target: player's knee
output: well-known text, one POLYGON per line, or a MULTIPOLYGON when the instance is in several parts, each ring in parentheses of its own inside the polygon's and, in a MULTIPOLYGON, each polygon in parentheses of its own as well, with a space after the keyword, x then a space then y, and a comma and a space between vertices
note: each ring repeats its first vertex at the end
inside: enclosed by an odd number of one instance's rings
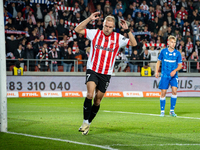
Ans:
POLYGON ((172 91, 172 95, 177 95, 177 91, 172 91))
POLYGON ((94 99, 94 104, 95 106, 99 106, 101 101, 100 99, 94 99))
POLYGON ((93 99, 93 94, 91 93, 87 93, 87 98, 89 99, 93 99))
POLYGON ((166 96, 166 92, 161 92, 161 97, 165 97, 166 96))

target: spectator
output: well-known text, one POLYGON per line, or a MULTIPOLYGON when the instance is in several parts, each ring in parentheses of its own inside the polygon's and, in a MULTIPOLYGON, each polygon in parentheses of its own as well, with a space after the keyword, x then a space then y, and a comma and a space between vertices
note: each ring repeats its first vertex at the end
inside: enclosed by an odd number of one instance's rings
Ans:
POLYGON ((28 32, 30 33, 34 30, 35 26, 34 26, 31 18, 30 18, 27 23, 26 27, 28 28, 28 32))
POLYGON ((45 49, 45 47, 42 47, 42 49, 39 53, 39 60, 40 58, 38 65, 39 70, 42 71, 48 71, 48 53, 45 49))
POLYGON ((149 67, 148 62, 145 62, 145 64, 141 69, 141 76, 151 76, 155 73, 151 70, 151 67, 149 67))
POLYGON ((104 16, 103 15, 103 11, 100 4, 98 4, 96 10, 96 11, 100 13, 99 15, 99 19, 100 17, 103 21, 104 16))
POLYGON ((49 10, 49 12, 45 17, 44 19, 45 23, 45 30, 48 26, 50 21, 54 27, 55 25, 56 27, 56 22, 53 14, 53 10, 49 10))
MULTIPOLYGON (((113 11, 113 9, 110 4, 108 0, 106 0, 106 2, 104 8, 104 18, 108 16, 108 15, 112 15, 113 11)), ((132 15, 132 14, 131 13, 131 15, 132 15)))
POLYGON ((151 60, 150 58, 150 64, 149 65, 154 72, 155 72, 156 67, 156 63, 158 59, 158 56, 160 52, 160 50, 154 50, 156 49, 152 46, 151 46, 149 51, 148 51, 150 55, 151 60))
POLYGON ((173 0, 172 3, 172 7, 171 5, 172 10, 172 14, 174 18, 175 17, 177 10, 176 1, 173 0))
POLYGON ((183 6, 182 6, 180 10, 176 12, 175 17, 176 18, 178 13, 179 14, 180 14, 182 20, 186 19, 185 18, 185 15, 188 15, 188 13, 183 6))
POLYGON ((183 52, 181 53, 182 59, 182 69, 178 72, 186 72, 187 70, 187 66, 186 59, 185 52, 183 52))
POLYGON ((15 35, 11 35, 11 36, 6 38, 6 53, 10 53, 8 52, 14 53, 14 51, 18 48, 19 44, 19 43, 25 38, 23 37, 17 39, 13 36, 15 35))
POLYGON ((144 18, 141 13, 142 12, 138 12, 137 14, 137 18, 135 20, 136 25, 138 23, 141 21, 143 24, 144 22, 144 18))
POLYGON ((31 43, 29 42, 27 45, 27 46, 25 50, 26 54, 26 59, 30 59, 26 64, 27 66, 27 68, 30 68, 26 70, 28 71, 35 71, 35 61, 31 59, 34 59, 35 59, 34 54, 35 54, 35 50, 33 48, 31 43))
POLYGON ((64 35, 63 38, 64 39, 59 42, 60 47, 61 46, 63 46, 65 42, 67 45, 67 47, 69 43, 73 41, 73 38, 71 37, 66 36, 68 35, 64 35))
POLYGON ((90 7, 86 6, 84 11, 83 12, 82 16, 85 18, 88 18, 91 14, 90 10, 89 12, 89 8, 90 7))
POLYGON ((74 41, 70 43, 70 47, 72 48, 72 53, 75 54, 76 52, 77 46, 78 48, 78 44, 77 40, 74 40, 74 41))
POLYGON ((20 11, 20 8, 15 5, 15 3, 12 3, 10 7, 8 7, 8 10, 11 14, 13 19, 14 18, 17 16, 17 12, 20 11))
POLYGON ((23 75, 23 69, 20 65, 20 61, 17 61, 14 67, 13 68, 13 75, 15 75, 19 76, 23 75))
POLYGON ((120 50, 117 55, 116 58, 117 61, 115 63, 114 71, 117 72, 120 70, 120 72, 123 72, 127 65, 128 60, 126 56, 123 51, 123 49, 120 49, 120 50), (120 69, 121 67, 121 71, 120 69))
POLYGON ((140 22, 136 23, 136 26, 137 32, 143 32, 144 30, 144 26, 145 26, 143 22, 142 21, 138 21, 140 22))
POLYGON ((64 21, 70 21, 72 19, 73 15, 71 12, 66 10, 67 11, 64 11, 61 17, 61 19, 64 19, 64 21))
POLYGON ((190 72, 194 72, 195 73, 196 71, 196 74, 199 70, 199 62, 200 60, 198 56, 195 51, 194 51, 189 59, 190 62, 191 60, 190 65, 190 72))
POLYGON ((147 10, 148 11, 149 10, 149 6, 146 4, 146 0, 143 0, 142 4, 139 6, 142 7, 142 10, 147 10))
POLYGON ((35 24, 36 26, 36 20, 34 16, 32 11, 29 11, 27 17, 26 16, 27 20, 27 24, 30 18, 31 19, 34 26, 35 24))
POLYGON ((71 38, 72 37, 74 41, 77 37, 76 32, 75 33, 74 26, 70 25, 69 30, 69 37, 71 38))
POLYGON ((97 28, 101 30, 102 30, 103 26, 102 19, 100 18, 97 20, 96 27, 97 28))
POLYGON ((85 42, 86 40, 82 34, 78 34, 77 40, 79 48, 81 49, 79 50, 84 50, 85 48, 85 42))
POLYGON ((43 22, 44 16, 43 9, 45 9, 41 7, 39 3, 37 3, 34 11, 36 15, 36 20, 37 22, 40 21, 38 22, 43 22))
POLYGON ((29 5, 25 5, 27 6, 23 8, 21 12, 22 12, 24 20, 25 19, 28 19, 26 18, 29 12, 30 11, 34 12, 34 11, 29 5))
POLYGON ((62 20, 61 18, 58 25, 57 26, 58 38, 59 42, 63 37, 63 35, 68 34, 66 29, 65 26, 63 18, 62 20))
POLYGON ((20 65, 24 70, 24 61, 23 61, 26 57, 25 50, 22 49, 22 44, 19 44, 18 49, 17 48, 14 52, 14 56, 16 60, 17 58, 20 63, 20 65))
POLYGON ((194 46, 197 38, 198 40, 198 37, 200 33, 200 29, 199 20, 194 20, 191 25, 192 26, 193 36, 193 44, 194 46))
POLYGON ((178 50, 182 53, 183 51, 186 55, 186 51, 185 42, 182 40, 181 39, 179 46, 178 44, 178 50))
POLYGON ((44 29, 42 25, 41 26, 41 22, 37 22, 37 27, 36 25, 37 30, 36 35, 39 37, 41 37, 41 35, 44 35, 44 29))
POLYGON ((74 55, 76 56, 74 56, 77 61, 75 63, 75 67, 74 65, 75 71, 75 72, 79 72, 77 71, 83 72, 83 67, 82 54, 80 52, 79 47, 76 47, 75 54, 74 55))
POLYGON ((37 28, 35 28, 31 33, 29 39, 30 42, 34 41, 36 38, 40 38, 37 36, 37 28))
POLYGON ((78 11, 72 19, 72 22, 75 23, 81 23, 85 18, 83 16, 82 17, 78 11))
POLYGON ((53 41, 57 40, 57 37, 55 36, 55 32, 52 32, 51 35, 49 35, 47 39, 49 40, 53 40, 53 41))
POLYGON ((196 51, 197 54, 200 59, 200 41, 199 37, 196 41, 196 43, 193 48, 193 51, 196 51))
POLYGON ((53 61, 51 61, 50 68, 51 71, 53 71, 57 72, 58 70, 58 64, 56 63, 59 63, 55 60, 60 58, 60 53, 56 50, 55 46, 54 48, 53 46, 49 52, 49 59, 53 59, 53 61))
POLYGON ((62 49, 63 53, 62 55, 64 58, 64 60, 67 60, 63 62, 63 68, 64 66, 63 71, 66 72, 70 72, 71 70, 71 68, 74 63, 74 61, 71 61, 75 59, 74 54, 73 55, 71 47, 68 47, 67 49, 67 45, 65 42, 64 45, 62 48, 63 50, 62 49))
POLYGON ((134 50, 130 58, 129 64, 130 68, 130 72, 137 72, 138 70, 138 62, 135 62, 140 59, 139 54, 138 56, 138 51, 136 50, 134 50))
POLYGON ((144 52, 140 55, 140 60, 147 61, 149 61, 151 58, 151 56, 148 50, 148 49, 145 48, 144 52))
POLYGON ((73 15, 76 15, 76 13, 80 13, 80 8, 78 2, 75 2, 74 7, 73 15))
POLYGON ((190 36, 187 40, 186 45, 186 56, 189 57, 191 56, 193 49, 193 44, 191 39, 190 36))
POLYGON ((16 29, 19 30, 24 30, 25 22, 23 16, 22 18, 22 13, 21 12, 17 12, 17 15, 14 20, 14 24, 16 25, 16 29))
POLYGON ((53 31, 54 33, 54 35, 56 31, 52 23, 52 21, 49 21, 49 23, 45 31, 46 32, 46 36, 49 37, 50 36, 53 31))
POLYGON ((79 3, 80 12, 83 14, 83 10, 84 11, 86 7, 84 3, 84 0, 80 0, 79 3))
POLYGON ((123 10, 124 9, 120 8, 120 4, 117 4, 114 10, 113 11, 113 15, 116 15, 120 12, 118 11, 122 12, 123 15, 123 10))
POLYGON ((173 33, 172 32, 172 28, 171 27, 167 27, 167 31, 163 34, 163 40, 166 41, 167 41, 168 36, 173 35, 175 34, 173 33))
POLYGON ((5 29, 12 30, 16 30, 16 27, 14 23, 13 25, 12 18, 8 18, 8 23, 6 24, 7 28, 5 29))

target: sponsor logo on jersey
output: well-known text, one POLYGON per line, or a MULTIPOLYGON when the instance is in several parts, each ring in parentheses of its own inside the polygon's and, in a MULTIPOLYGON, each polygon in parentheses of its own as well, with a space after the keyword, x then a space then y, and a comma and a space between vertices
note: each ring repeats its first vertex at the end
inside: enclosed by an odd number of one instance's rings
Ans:
POLYGON ((99 45, 95 45, 95 48, 98 49, 105 50, 110 52, 114 52, 114 49, 105 47, 99 45))

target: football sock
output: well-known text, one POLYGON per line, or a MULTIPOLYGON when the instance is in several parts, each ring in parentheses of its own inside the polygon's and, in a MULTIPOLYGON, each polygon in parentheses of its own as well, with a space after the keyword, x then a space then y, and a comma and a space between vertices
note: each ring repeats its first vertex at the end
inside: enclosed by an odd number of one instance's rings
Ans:
POLYGON ((165 112, 165 107, 166 99, 165 101, 166 98, 165 97, 163 98, 160 97, 160 103, 161 113, 164 112, 165 112))
POLYGON ((96 106, 93 104, 92 108, 89 119, 89 123, 91 123, 94 118, 99 110, 100 106, 101 105, 96 106))
POLYGON ((86 96, 83 107, 84 120, 88 120, 89 119, 92 106, 92 99, 88 99, 86 96))
POLYGON ((173 112, 175 108, 177 97, 177 95, 172 95, 171 98, 171 103, 170 112, 173 112))

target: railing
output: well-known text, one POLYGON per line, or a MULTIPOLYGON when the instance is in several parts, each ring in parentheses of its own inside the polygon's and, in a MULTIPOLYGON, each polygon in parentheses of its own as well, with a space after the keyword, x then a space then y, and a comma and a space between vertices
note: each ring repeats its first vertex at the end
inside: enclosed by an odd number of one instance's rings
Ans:
MULTIPOLYGON (((77 72, 78 65, 78 61, 76 60, 72 60, 56 59, 48 59, 48 67, 48 71, 53 72, 54 61, 57 61, 58 71, 63 71, 63 68, 64 62, 70 61, 68 62, 74 62, 72 63, 72 67, 70 71, 71 72, 77 72)), ((145 66, 145 62, 150 63, 157 63, 153 61, 134 60, 129 60, 124 62, 123 60, 116 60, 115 63, 127 63, 127 65, 123 72, 130 72, 130 63, 132 62, 136 64, 134 65, 138 65, 138 72, 140 72, 140 68, 143 66, 145 66)), ((47 60, 33 59, 25 59, 20 63, 24 63, 24 71, 30 71, 30 66, 33 65, 34 69, 34 71, 40 71, 38 67, 39 62, 44 61, 46 62, 47 60)), ((6 59, 7 72, 8 71, 12 71, 12 69, 15 65, 15 64, 18 59, 6 59)), ((187 68, 185 72, 188 73, 192 72, 191 71, 191 67, 193 67, 191 63, 196 61, 185 61, 186 63, 187 68)), ((87 60, 81 60, 83 63, 82 68, 83 66, 83 72, 85 71, 86 67, 87 60)), ((195 70, 195 72, 200 72, 200 70, 196 69, 196 71, 194 68, 193 71, 195 70)), ((197 61, 198 62, 200 63, 200 61, 197 61)), ((80 73, 80 70, 79 71, 80 73)))

